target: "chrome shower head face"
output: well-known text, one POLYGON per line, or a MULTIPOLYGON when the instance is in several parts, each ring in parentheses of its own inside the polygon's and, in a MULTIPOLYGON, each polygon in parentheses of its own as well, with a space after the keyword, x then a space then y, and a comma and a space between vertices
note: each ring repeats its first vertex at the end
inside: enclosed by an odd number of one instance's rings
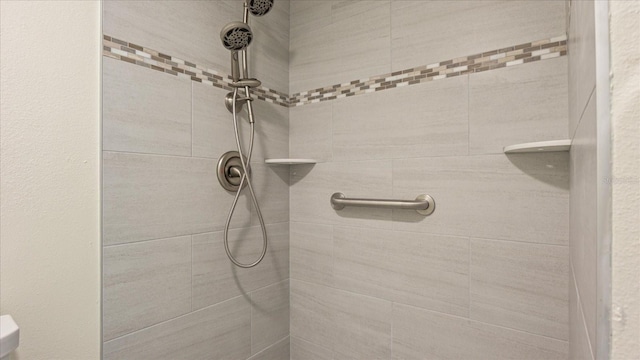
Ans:
POLYGON ((233 21, 224 26, 220 33, 220 37, 225 48, 231 51, 240 51, 246 49, 251 43, 253 36, 251 29, 248 24, 238 21, 233 21))
POLYGON ((247 5, 252 15, 257 16, 262 16, 266 14, 270 11, 274 4, 274 0, 247 0, 247 5))

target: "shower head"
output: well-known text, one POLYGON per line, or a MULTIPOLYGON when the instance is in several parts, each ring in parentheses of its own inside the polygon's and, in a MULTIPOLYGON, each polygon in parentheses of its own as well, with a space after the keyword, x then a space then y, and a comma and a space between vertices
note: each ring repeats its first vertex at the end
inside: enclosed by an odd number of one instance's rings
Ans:
POLYGON ((274 0, 247 0, 246 2, 250 12, 255 16, 262 16, 266 14, 270 11, 273 6, 274 0))
POLYGON ((224 26, 220 33, 220 37, 225 48, 232 51, 239 51, 243 50, 249 46, 252 40, 253 36, 251 29, 248 24, 238 21, 233 21, 224 26))
POLYGON ((245 22, 233 21, 224 26, 220 33, 220 36, 224 47, 231 51, 231 72, 233 81, 236 82, 239 80, 240 76, 238 55, 238 51, 245 50, 251 43, 253 36, 251 29, 248 24, 244 23, 245 22))

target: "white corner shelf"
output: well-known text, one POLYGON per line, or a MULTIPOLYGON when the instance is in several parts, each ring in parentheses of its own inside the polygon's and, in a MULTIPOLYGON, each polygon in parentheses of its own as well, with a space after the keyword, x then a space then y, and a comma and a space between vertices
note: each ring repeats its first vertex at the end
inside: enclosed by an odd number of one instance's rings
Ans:
POLYGON ((503 149, 505 154, 520 153, 550 152, 558 152, 569 151, 571 142, 571 140, 567 139, 558 140, 524 143, 507 146, 503 149))
POLYGON ((316 160, 312 159, 305 159, 285 158, 281 158, 279 159, 266 159, 265 162, 266 164, 275 165, 295 165, 312 164, 316 164, 317 162, 316 160))

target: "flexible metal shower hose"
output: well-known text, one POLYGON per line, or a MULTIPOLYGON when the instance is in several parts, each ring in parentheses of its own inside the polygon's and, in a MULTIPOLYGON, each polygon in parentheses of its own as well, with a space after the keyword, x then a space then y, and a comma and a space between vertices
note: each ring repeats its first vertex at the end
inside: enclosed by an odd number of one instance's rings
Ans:
MULTIPOLYGON (((267 235, 266 228, 256 196, 253 189, 251 181, 248 175, 248 168, 247 164, 250 163, 251 159, 254 141, 254 136, 255 130, 251 100, 247 101, 250 124, 250 142, 246 161, 243 151, 240 139, 236 101, 238 94, 238 88, 235 88, 233 94, 232 108, 235 138, 238 151, 243 172, 239 186, 235 196, 227 218, 224 230, 224 245, 227 256, 235 265, 244 268, 250 268, 255 266, 263 260, 267 250, 267 235), (231 221, 233 215, 243 187, 245 180, 248 186, 251 199, 255 207, 262 231, 263 241, 263 248, 261 254, 258 259, 251 263, 246 264, 238 261, 231 253, 229 246, 228 234, 231 221)), ((245 87, 246 96, 249 97, 249 88, 245 87)))

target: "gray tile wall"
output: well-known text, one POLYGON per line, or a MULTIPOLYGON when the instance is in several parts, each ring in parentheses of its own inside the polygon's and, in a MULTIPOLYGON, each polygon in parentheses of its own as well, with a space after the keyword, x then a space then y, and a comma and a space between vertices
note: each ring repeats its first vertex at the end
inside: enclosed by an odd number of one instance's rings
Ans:
MULTIPOLYGON (((263 165, 266 157, 286 157, 288 153, 288 108, 260 101, 255 102, 257 140, 252 161, 254 185, 264 212, 270 243, 263 263, 252 269, 240 269, 231 264, 224 251, 222 231, 233 196, 219 186, 215 171, 218 156, 235 148, 231 116, 223 104, 224 90, 104 57, 104 153, 103 157, 104 187, 104 359, 289 359, 289 169, 263 165)), ((104 7, 104 32, 228 73, 229 54, 219 43, 218 34, 225 22, 242 19, 242 1, 106 1, 104 7)), ((273 11, 263 18, 251 20, 257 37, 251 55, 256 65, 251 75, 260 78, 267 87, 288 93, 289 3, 284 0, 278 0, 273 11)), ((261 251, 262 241, 258 220, 248 198, 243 196, 237 208, 230 231, 231 249, 243 261, 254 259, 261 251)), ((243 118, 243 134, 247 135, 248 126, 243 118)))
POLYGON ((395 0, 356 1, 334 0, 293 0, 291 6, 290 73, 290 92, 293 93, 427 64, 559 35, 565 33, 565 4, 561 1, 524 1, 502 0, 483 1, 395 0))
MULTIPOLYGON (((221 103, 225 91, 105 58, 104 173, 105 359, 185 358, 274 359, 421 358, 566 359, 575 335, 567 325, 583 311, 569 313, 566 308, 580 296, 570 292, 569 251, 569 157, 565 154, 502 155, 502 147, 511 143, 564 138, 572 132, 567 115, 567 59, 561 58, 289 109, 257 101, 257 141, 252 165, 256 187, 268 226, 270 245, 267 257, 257 269, 245 270, 231 266, 222 247, 222 230, 231 198, 216 182, 214 166, 221 153, 234 148, 230 116, 221 103), (426 218, 404 211, 348 208, 337 213, 328 206, 328 197, 337 190, 355 197, 411 198, 423 192, 435 196, 437 212, 426 218), (267 167, 264 158, 288 156, 320 159, 316 166, 267 167)), ((256 76, 269 88, 292 93, 519 43, 557 36, 565 31, 564 3, 555 1, 291 1, 276 0, 276 7, 267 17, 250 20, 257 36, 250 52, 256 76)), ((228 54, 218 43, 219 28, 241 14, 241 1, 105 2, 105 33, 228 72, 228 54)), ((244 197, 232 224, 231 247, 245 261, 258 255, 261 240, 256 215, 244 197)))
MULTIPOLYGON (((514 143, 568 138, 567 59, 563 57, 290 109, 290 157, 319 158, 320 164, 292 168, 290 189, 291 323, 291 359, 423 359, 427 358, 476 359, 568 359, 569 347, 569 157, 567 153, 504 155, 501 148, 514 143), (336 213, 329 205, 329 196, 338 190, 351 197, 411 199, 424 192, 436 199, 436 211, 426 219, 414 212, 365 208, 347 208, 336 213)), ((532 40, 562 35, 565 31, 565 3, 552 1, 493 2, 414 1, 293 1, 291 5, 290 92, 296 92, 532 40), (366 33, 349 28, 355 24, 370 30, 366 33), (349 25, 342 23, 344 15, 351 16, 349 25)))
POLYGON ((594 359, 596 352, 597 274, 597 206, 595 194, 598 180, 596 170, 597 137, 595 79, 596 64, 595 51, 595 3, 591 0, 584 1, 571 1, 568 40, 569 82, 569 134, 572 141, 570 156, 570 195, 571 199, 570 224, 570 260, 572 273, 570 285, 570 359, 594 359))
POLYGON ((391 28, 392 72, 419 65, 428 64, 443 60, 480 52, 490 49, 496 49, 533 40, 557 36, 564 33, 565 25, 564 2, 549 0, 536 1, 506 0, 476 1, 416 0, 412 1, 398 0, 391 0, 391 28))

